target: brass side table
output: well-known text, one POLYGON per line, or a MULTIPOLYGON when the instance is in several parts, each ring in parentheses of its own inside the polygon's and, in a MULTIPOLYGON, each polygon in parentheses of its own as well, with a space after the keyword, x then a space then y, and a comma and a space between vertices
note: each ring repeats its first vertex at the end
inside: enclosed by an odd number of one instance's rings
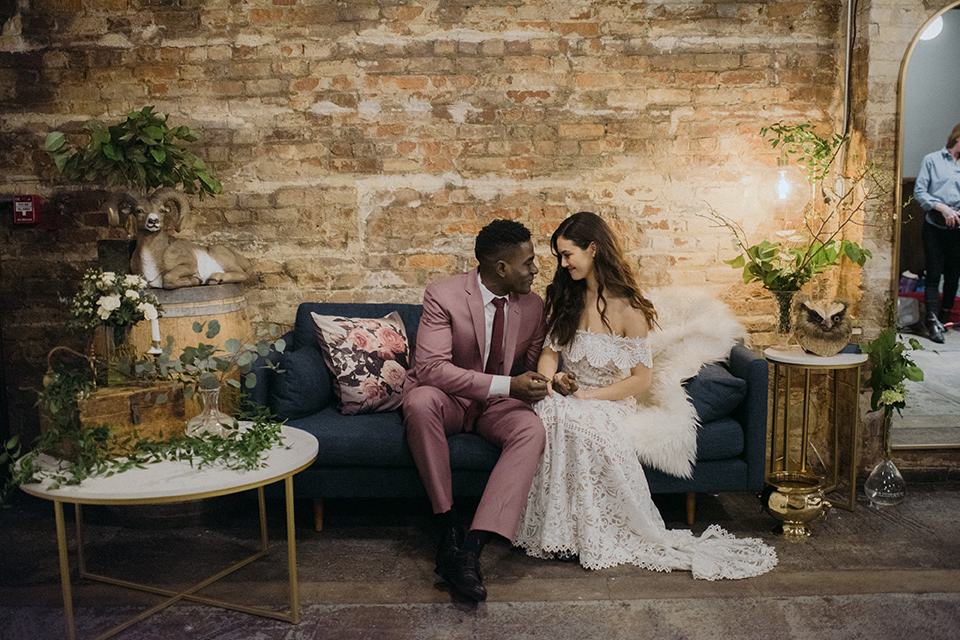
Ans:
POLYGON ((848 434, 846 456, 849 462, 849 494, 846 505, 833 503, 850 511, 854 509, 856 501, 857 446, 859 438, 859 392, 860 368, 867 360, 867 354, 844 353, 829 357, 822 357, 796 350, 784 350, 769 348, 764 351, 765 358, 773 365, 773 417, 770 436, 770 447, 767 469, 768 474, 779 471, 808 472, 807 451, 810 445, 812 410, 811 378, 815 374, 826 374, 832 402, 832 469, 830 483, 823 488, 825 494, 834 491, 838 488, 841 450, 840 435, 842 429, 848 434), (848 387, 853 416, 852 421, 841 421, 840 408, 842 392, 839 373, 848 370, 854 371, 854 380, 848 387), (791 427, 791 417, 795 404, 799 404, 802 412, 799 431, 791 427), (791 396, 797 378, 802 384, 801 402, 793 403, 791 396), (790 457, 791 444, 795 444, 799 455, 795 458, 790 457))
MULTIPOLYGON (((136 468, 108 477, 98 476, 85 479, 81 484, 52 488, 49 480, 20 487, 27 493, 53 502, 57 534, 65 623, 65 639, 75 640, 77 636, 73 607, 68 550, 63 504, 74 504, 76 510, 78 577, 163 596, 167 599, 113 628, 96 636, 97 640, 108 638, 159 611, 182 600, 191 601, 296 623, 300 621, 294 521, 293 476, 311 464, 318 453, 318 441, 310 433, 291 427, 282 426, 283 442, 266 453, 263 467, 249 471, 241 471, 213 465, 199 468, 188 461, 165 461, 136 468), (260 521, 260 548, 252 555, 192 586, 178 591, 101 575, 88 571, 84 551, 83 504, 95 504, 121 506, 181 502, 232 494, 251 489, 257 489, 260 521), (267 527, 265 513, 264 485, 284 481, 287 537, 287 562, 290 608, 287 613, 200 596, 197 592, 268 553, 267 527)), ((55 467, 59 461, 45 456, 40 465, 55 467)))

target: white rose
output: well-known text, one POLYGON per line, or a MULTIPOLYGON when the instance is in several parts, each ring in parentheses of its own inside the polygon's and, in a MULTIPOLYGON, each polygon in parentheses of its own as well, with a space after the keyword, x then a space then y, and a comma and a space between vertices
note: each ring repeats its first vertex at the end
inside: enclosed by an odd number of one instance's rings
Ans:
POLYGON ((114 272, 109 272, 110 271, 104 273, 100 280, 100 285, 103 287, 112 287, 115 282, 115 276, 114 272))
POLYGON ((145 319, 150 321, 154 320, 158 318, 158 314, 157 310, 153 304, 149 303, 143 303, 141 311, 143 312, 145 319))
POLYGON ((125 297, 135 300, 139 300, 140 297, 138 292, 132 289, 128 289, 125 293, 125 297))
POLYGON ((107 309, 101 307, 98 311, 97 314, 102 320, 106 320, 110 317, 111 311, 107 309))
POLYGON ((121 300, 119 294, 99 297, 98 304, 101 310, 111 311, 117 309, 121 306, 121 300))
POLYGON ((128 287, 135 287, 139 288, 145 285, 140 275, 133 274, 129 274, 124 276, 124 285, 128 287))

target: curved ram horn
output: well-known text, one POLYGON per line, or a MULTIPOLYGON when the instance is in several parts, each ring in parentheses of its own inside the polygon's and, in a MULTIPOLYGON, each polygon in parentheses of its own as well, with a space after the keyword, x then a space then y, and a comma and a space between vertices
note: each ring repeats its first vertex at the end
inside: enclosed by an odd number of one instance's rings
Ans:
POLYGON ((142 200, 142 196, 130 190, 120 190, 111 194, 108 198, 105 204, 107 213, 109 226, 119 226, 121 222, 121 213, 125 216, 129 214, 138 203, 142 200))
POLYGON ((166 206, 169 210, 171 217, 167 220, 171 220, 173 229, 178 232, 181 230, 183 217, 189 212, 190 208, 189 201, 183 193, 176 189, 169 187, 163 187, 155 191, 149 198, 151 203, 157 207, 162 206, 166 206))

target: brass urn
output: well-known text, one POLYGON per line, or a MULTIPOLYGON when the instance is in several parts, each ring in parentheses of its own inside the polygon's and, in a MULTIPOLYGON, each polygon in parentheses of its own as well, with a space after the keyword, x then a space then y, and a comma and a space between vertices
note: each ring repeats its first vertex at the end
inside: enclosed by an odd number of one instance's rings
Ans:
POLYGON ((807 524, 825 515, 832 505, 825 500, 821 480, 809 474, 794 472, 774 472, 767 477, 767 483, 759 497, 763 508, 767 513, 781 523, 774 528, 774 532, 788 539, 804 539, 812 534, 807 524))

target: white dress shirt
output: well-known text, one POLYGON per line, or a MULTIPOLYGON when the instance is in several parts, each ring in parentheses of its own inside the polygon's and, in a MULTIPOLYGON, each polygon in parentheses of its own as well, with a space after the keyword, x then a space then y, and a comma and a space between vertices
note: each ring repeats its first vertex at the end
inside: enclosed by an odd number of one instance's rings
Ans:
MULTIPOLYGON (((485 333, 483 362, 485 367, 490 351, 493 328, 493 322, 496 308, 492 301, 498 297, 487 289, 482 282, 478 273, 478 280, 484 308, 485 326, 485 333)), ((488 398, 499 395, 510 395, 510 375, 494 375, 488 394, 488 398)), ((506 340, 507 330, 506 332, 509 304, 509 297, 502 297, 505 301, 504 308, 504 341, 506 340)))

